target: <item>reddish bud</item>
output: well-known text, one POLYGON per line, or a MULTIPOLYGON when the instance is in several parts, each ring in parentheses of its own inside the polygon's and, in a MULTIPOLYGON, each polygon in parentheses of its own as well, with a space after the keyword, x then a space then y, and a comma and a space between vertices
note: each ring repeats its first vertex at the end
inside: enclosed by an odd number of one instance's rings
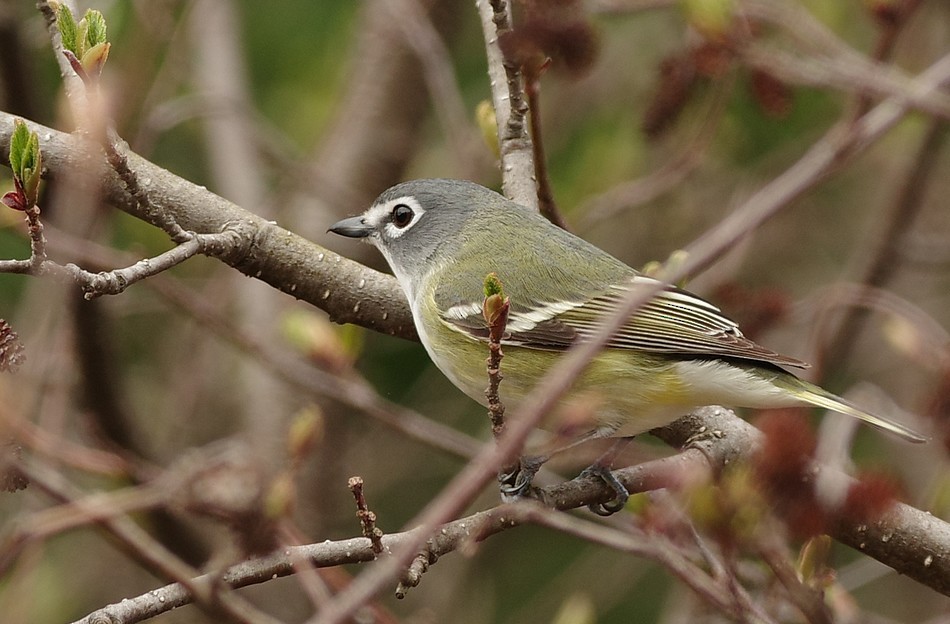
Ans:
POLYGON ((785 521, 790 531, 796 536, 807 537, 824 532, 828 521, 827 515, 815 499, 814 486, 811 476, 811 466, 816 445, 815 436, 798 409, 768 410, 755 424, 763 432, 763 443, 753 458, 753 469, 760 485, 776 511, 785 521))
POLYGON ((20 193, 13 191, 5 193, 0 199, 0 202, 12 209, 20 211, 25 211, 27 208, 26 202, 24 196, 20 193))
POLYGON ((596 58, 599 47, 596 34, 590 24, 583 20, 562 21, 545 16, 534 16, 529 18, 512 30, 504 33, 499 37, 499 45, 506 59, 536 77, 546 66, 547 59, 551 59, 555 67, 562 67, 573 74, 580 75, 590 68, 596 58))
POLYGON ((907 18, 916 3, 906 0, 864 0, 871 14, 880 27, 887 28, 894 28, 907 18))
POLYGON ((808 471, 816 446, 816 439, 799 409, 768 410, 757 420, 756 425, 763 433, 763 444, 754 457, 760 478, 780 491, 787 486, 797 486, 808 471))
POLYGON ((697 82, 697 73, 694 59, 687 53, 679 53, 666 57, 659 65, 659 83, 643 118, 642 127, 644 133, 651 138, 657 138, 667 130, 679 116, 686 104, 697 82))
POLYGON ((71 50, 63 50, 63 53, 74 71, 80 78, 85 85, 88 81, 88 76, 81 62, 71 50))
POLYGON ((729 69, 734 59, 734 54, 728 47, 719 42, 707 40, 694 47, 688 52, 697 72, 705 77, 716 78, 723 76, 729 69))

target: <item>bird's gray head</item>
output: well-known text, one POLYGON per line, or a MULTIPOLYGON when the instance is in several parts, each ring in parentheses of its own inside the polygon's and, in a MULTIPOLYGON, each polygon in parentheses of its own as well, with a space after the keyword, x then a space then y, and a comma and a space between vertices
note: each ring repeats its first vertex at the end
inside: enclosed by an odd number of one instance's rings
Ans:
POLYGON ((508 202, 501 195, 472 182, 447 179, 422 179, 399 184, 382 193, 368 210, 359 216, 342 220, 330 227, 329 231, 352 238, 361 238, 377 247, 383 254, 404 288, 409 292, 440 259, 451 258, 465 237, 462 228, 478 211, 483 213, 508 202))

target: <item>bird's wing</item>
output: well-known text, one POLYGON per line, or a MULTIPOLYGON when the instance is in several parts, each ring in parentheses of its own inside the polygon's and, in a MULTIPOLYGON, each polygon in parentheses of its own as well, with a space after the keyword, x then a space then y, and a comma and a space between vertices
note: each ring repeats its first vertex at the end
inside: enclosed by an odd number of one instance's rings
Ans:
MULTIPOLYGON (((677 356, 717 356, 759 361, 807 369, 807 363, 771 351, 744 337, 736 324, 712 304, 689 292, 673 287, 667 287, 633 314, 607 344, 607 348, 628 349, 677 356)), ((518 298, 518 291, 509 289, 506 293, 511 297, 511 306, 503 344, 546 350, 565 350, 579 340, 593 336, 602 322, 616 310, 631 287, 657 281, 637 275, 589 300, 527 301, 518 298)), ((440 310, 442 322, 452 329, 487 342, 489 329, 482 315, 482 302, 453 300, 453 305, 442 307, 436 291, 436 303, 440 310)))

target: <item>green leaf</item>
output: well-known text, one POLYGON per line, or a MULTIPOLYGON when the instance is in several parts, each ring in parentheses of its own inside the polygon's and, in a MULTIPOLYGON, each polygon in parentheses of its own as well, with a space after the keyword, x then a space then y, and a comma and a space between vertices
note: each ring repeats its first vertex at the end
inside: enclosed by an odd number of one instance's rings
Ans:
POLYGON ((11 137, 10 146, 9 160, 14 177, 22 179, 23 164, 26 152, 28 151, 30 139, 30 133, 25 123, 17 118, 14 122, 14 131, 11 137))
POLYGON ((77 58, 81 58, 85 53, 87 49, 86 42, 86 35, 88 27, 88 23, 84 19, 77 22, 76 43, 77 48, 74 52, 77 58))
POLYGON ((41 177, 42 169, 42 158, 39 146, 38 135, 34 132, 30 132, 27 150, 27 158, 24 163, 22 183, 24 188, 24 192, 32 204, 36 203, 38 199, 38 189, 41 177))
POLYGON ((64 48, 72 52, 78 57, 79 56, 78 47, 78 28, 71 11, 65 4, 59 4, 57 11, 57 17, 56 21, 61 37, 64 48))
POLYGON ((499 327, 499 333, 506 323, 510 304, 508 298, 504 296, 503 288, 501 281, 494 272, 487 274, 484 283, 485 300, 483 302, 483 316, 491 328, 499 327))
POLYGON ((502 284, 496 273, 492 272, 487 275, 484 282, 484 293, 486 298, 495 295, 504 296, 502 284))
POLYGON ((30 132, 26 124, 17 118, 14 122, 14 130, 10 142, 10 163, 14 178, 18 181, 28 199, 35 204, 41 174, 42 166, 38 137, 35 132, 30 132))
POLYGON ((100 11, 92 9, 88 9, 83 18, 86 23, 85 42, 85 49, 88 50, 107 41, 106 22, 104 17, 100 11))

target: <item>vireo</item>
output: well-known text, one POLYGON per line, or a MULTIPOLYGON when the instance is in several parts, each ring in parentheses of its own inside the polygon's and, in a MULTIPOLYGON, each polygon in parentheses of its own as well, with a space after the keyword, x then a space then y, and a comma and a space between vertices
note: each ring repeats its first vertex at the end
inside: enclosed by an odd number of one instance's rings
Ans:
MULTIPOLYGON (((631 286, 651 280, 597 247, 551 224, 543 216, 479 185, 459 180, 431 179, 401 183, 384 192, 364 214, 336 222, 328 231, 370 242, 382 252, 406 294, 420 340, 434 363, 459 389, 485 405, 488 327, 483 315, 483 283, 489 272, 497 274, 511 303, 505 334, 500 395, 510 414, 565 350, 594 332, 631 286)), ((925 441, 924 437, 901 424, 866 411, 790 373, 781 367, 808 367, 804 362, 774 352, 745 338, 737 326, 715 306, 688 291, 669 286, 631 316, 576 382, 571 394, 591 398, 597 411, 591 436, 629 436, 667 424, 698 405, 719 404, 738 407, 767 408, 812 405, 849 415, 915 443, 925 441)))

